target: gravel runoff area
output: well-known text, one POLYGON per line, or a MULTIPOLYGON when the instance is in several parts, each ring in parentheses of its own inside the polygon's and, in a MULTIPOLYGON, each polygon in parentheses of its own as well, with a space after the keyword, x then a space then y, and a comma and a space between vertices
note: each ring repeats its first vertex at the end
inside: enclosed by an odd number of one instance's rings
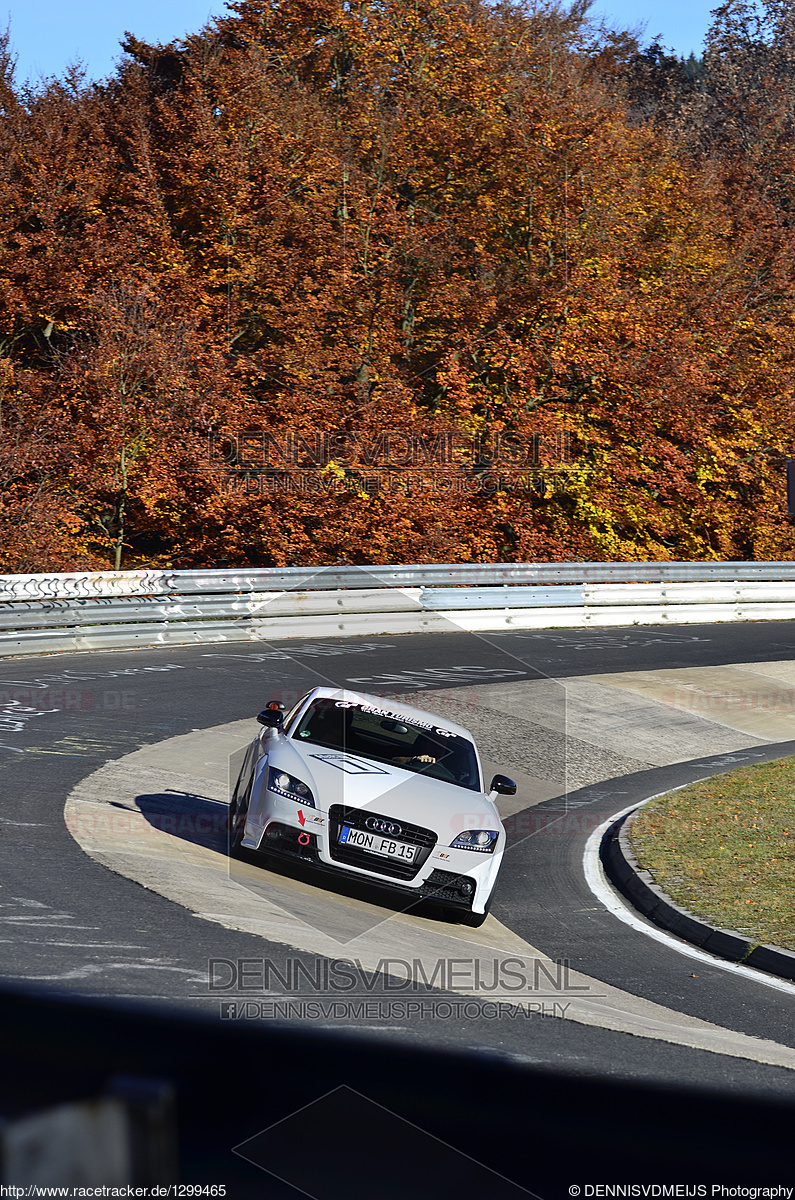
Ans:
POLYGON ((657 884, 677 903, 710 924, 742 934, 755 944, 770 944, 795 952, 795 758, 790 757, 731 771, 660 796, 643 807, 631 821, 630 840, 640 867, 650 872, 657 884))

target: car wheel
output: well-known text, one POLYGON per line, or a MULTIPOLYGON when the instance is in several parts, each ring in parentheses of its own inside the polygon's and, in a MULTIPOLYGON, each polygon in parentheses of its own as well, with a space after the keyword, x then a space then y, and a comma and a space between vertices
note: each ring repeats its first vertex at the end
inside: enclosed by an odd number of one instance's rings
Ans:
POLYGON ((229 844, 229 853, 231 857, 239 857, 243 855, 242 841, 244 836, 246 813, 240 810, 236 794, 230 804, 228 820, 229 844))
POLYGON ((476 913, 471 910, 460 913, 460 922, 466 926, 478 928, 482 926, 490 912, 491 904, 491 897, 490 895, 485 905, 485 911, 482 913, 476 913))

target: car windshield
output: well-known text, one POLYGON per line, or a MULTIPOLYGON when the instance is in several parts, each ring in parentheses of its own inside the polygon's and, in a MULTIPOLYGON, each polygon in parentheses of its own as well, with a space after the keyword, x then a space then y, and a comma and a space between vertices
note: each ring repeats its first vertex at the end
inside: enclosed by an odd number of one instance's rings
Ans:
POLYGON ((481 790, 477 760, 473 744, 469 740, 432 724, 430 713, 428 723, 412 721, 389 709, 386 701, 383 708, 362 703, 336 701, 332 698, 317 698, 307 709, 292 736, 297 740, 346 752, 396 766, 476 791, 481 790))

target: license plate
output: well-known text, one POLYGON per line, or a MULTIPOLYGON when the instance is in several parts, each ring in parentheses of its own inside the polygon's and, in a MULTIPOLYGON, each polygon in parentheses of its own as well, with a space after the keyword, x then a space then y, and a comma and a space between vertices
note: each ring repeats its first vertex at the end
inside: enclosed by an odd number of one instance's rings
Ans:
POLYGON ((371 853, 385 857, 397 858, 407 862, 413 862, 419 847, 399 842, 387 837, 355 829, 344 825, 340 831, 339 842, 350 846, 355 846, 371 853))

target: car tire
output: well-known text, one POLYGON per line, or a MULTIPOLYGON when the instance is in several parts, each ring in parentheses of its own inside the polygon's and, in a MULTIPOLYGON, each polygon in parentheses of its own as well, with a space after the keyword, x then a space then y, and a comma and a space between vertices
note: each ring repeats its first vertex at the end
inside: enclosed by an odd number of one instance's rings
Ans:
POLYGON ((229 848, 229 856, 238 858, 243 857, 245 852, 242 843, 245 832, 245 812, 240 812, 236 794, 230 805, 228 818, 229 848))
POLYGON ((469 927, 477 928, 482 926, 490 912, 491 904, 491 897, 490 895, 485 905, 485 911, 482 913, 476 913, 471 910, 461 913, 460 918, 460 923, 469 927))

